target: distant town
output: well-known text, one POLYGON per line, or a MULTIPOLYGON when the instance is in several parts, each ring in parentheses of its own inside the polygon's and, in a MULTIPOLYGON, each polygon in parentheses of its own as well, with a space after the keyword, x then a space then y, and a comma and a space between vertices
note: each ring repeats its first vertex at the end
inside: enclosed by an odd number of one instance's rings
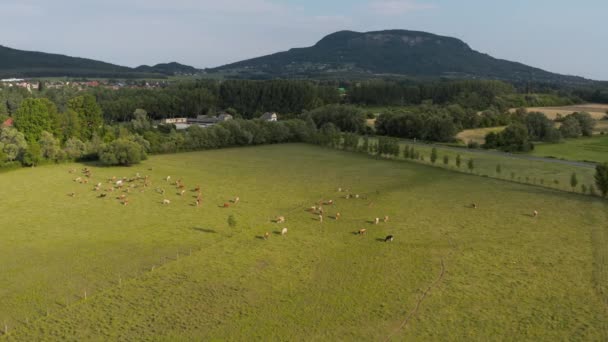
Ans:
POLYGON ((122 88, 143 89, 150 89, 166 87, 169 83, 166 81, 130 80, 89 80, 85 79, 81 80, 45 80, 13 78, 9 78, 5 79, 1 79, 0 84, 9 87, 17 87, 26 89, 29 91, 39 90, 42 84, 48 89, 59 89, 67 87, 71 87, 80 90, 84 90, 88 88, 103 88, 117 90, 122 88))

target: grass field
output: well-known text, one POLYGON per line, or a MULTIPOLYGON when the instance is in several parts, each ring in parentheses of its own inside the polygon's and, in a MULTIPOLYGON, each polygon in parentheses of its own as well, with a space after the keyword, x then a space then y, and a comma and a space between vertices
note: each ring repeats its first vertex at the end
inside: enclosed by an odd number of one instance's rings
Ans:
POLYGON ((569 139, 562 143, 554 144, 537 144, 532 154, 537 156, 546 157, 552 157, 570 160, 583 161, 604 162, 608 162, 608 136, 604 135, 587 138, 569 139))
POLYGON ((293 144, 155 156, 135 168, 92 168, 92 184, 114 176, 151 175, 152 185, 145 193, 131 192, 129 206, 123 206, 112 196, 100 199, 90 185, 77 184, 67 170, 81 165, 45 166, 0 174, 0 207, 4 209, 0 221, 0 323, 8 328, 8 340, 308 340, 438 340, 606 340, 608 316, 608 204, 594 198, 457 173, 414 163, 370 159, 366 156, 305 145, 293 144), (192 191, 182 198, 162 178, 182 179, 189 189, 200 183, 204 200, 201 208, 193 206, 192 191), (321 199, 335 199, 335 207, 327 206, 325 222, 321 223, 305 209, 321 199), (260 237, 265 231, 275 232, 284 226, 290 230, 285 237, 272 233, 267 242, 260 237), (339 186, 361 195, 359 199, 343 199, 339 186), (226 209, 219 206, 238 195, 241 203, 226 209), (390 223, 370 224, 370 219, 390 215, 390 223), (270 221, 277 215, 285 215, 288 221, 280 226, 270 221), (233 213, 238 223, 234 229, 227 226, 226 218, 233 213), (396 236, 393 243, 378 241, 388 234, 396 236), (156 186, 168 190, 164 196, 153 191, 156 186), (365 227, 369 234, 360 237, 354 233, 365 227), (330 219, 338 210, 343 215, 339 221, 330 219), (163 197, 171 199, 171 205, 161 205, 163 197), (541 212, 537 218, 531 216, 532 209, 541 212), (478 209, 468 207, 474 201, 478 209))

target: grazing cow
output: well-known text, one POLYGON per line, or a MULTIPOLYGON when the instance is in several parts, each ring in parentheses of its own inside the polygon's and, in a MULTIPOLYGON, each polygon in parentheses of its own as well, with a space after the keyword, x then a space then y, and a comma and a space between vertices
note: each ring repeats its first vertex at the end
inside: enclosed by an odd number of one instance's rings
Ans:
POLYGON ((285 217, 283 216, 278 216, 275 220, 276 223, 284 223, 285 221, 285 217))
POLYGON ((234 204, 238 204, 240 200, 240 199, 237 195, 237 198, 236 196, 233 202, 234 204))
POLYGON ((359 199, 360 196, 358 195, 360 194, 356 194, 355 197, 357 199, 359 199))
POLYGON ((389 220, 389 216, 385 216, 383 220, 384 223, 387 223, 389 220))
POLYGON ((471 207, 472 205, 472 208, 477 209, 477 204, 476 203, 472 203, 471 207))
POLYGON ((283 228, 281 231, 281 235, 284 236, 286 235, 288 230, 287 228, 283 228))
POLYGON ((97 197, 102 198, 104 198, 108 195, 104 193, 101 194, 97 197))
POLYGON ((264 240, 267 240, 269 238, 270 234, 269 232, 265 232, 264 235, 264 240))
POLYGON ((318 215, 319 220, 322 224, 323 220, 323 216, 321 213, 320 215, 318 215))
POLYGON ((535 210, 533 212, 533 217, 537 217, 539 213, 537 212, 539 211, 535 210))
POLYGON ((115 182, 115 186, 118 187, 122 187, 123 185, 123 181, 121 180, 119 180, 115 182))
POLYGON ((200 205, 200 201, 201 203, 200 199, 196 199, 196 207, 199 207, 200 205))
POLYGON ((229 208, 230 207, 230 203, 224 203, 223 206, 225 208, 229 208))
POLYGON ((385 239, 384 241, 387 242, 392 242, 394 238, 393 235, 388 235, 385 239))
POLYGON ((320 205, 318 208, 318 212, 322 215, 323 215, 324 211, 322 207, 320 205))
POLYGON ((196 192, 200 192, 201 190, 201 189, 200 185, 197 185, 194 190, 196 192))
POLYGON ((360 229, 358 232, 359 235, 365 235, 367 231, 367 229, 360 229))
POLYGON ((317 210, 317 206, 313 206, 309 208, 309 211, 314 212, 318 211, 317 210))
POLYGON ((185 190, 181 190, 180 192, 180 196, 183 196, 184 195, 186 191, 185 190))
POLYGON ((338 192, 342 192, 342 188, 338 188, 338 192))
POLYGON ((334 201, 332 200, 330 200, 326 202, 325 201, 324 205, 333 205, 334 203, 334 201))
POLYGON ((78 177, 74 179, 74 182, 81 182, 82 180, 82 178, 80 177, 78 177))
POLYGON ((338 220, 341 216, 341 215, 338 211, 335 215, 335 220, 338 220))
POLYGON ((162 202, 163 205, 167 205, 171 203, 171 201, 167 199, 164 199, 162 202))
POLYGON ((375 217, 374 224, 378 225, 376 224, 379 224, 379 220, 381 220, 377 217, 376 219, 375 217))
POLYGON ((171 176, 168 176, 164 179, 168 182, 169 182, 171 178, 171 176))
POLYGON ((122 203, 125 207, 126 206, 129 204, 129 200, 128 199, 124 199, 122 203))

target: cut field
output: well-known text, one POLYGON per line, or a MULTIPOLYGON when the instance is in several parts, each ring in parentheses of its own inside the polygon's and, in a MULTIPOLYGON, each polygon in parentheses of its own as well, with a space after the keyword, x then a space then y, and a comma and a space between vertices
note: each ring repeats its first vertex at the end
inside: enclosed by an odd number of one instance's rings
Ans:
POLYGON ((78 184, 68 170, 82 165, 45 166, 0 174, 0 207, 4 210, 0 220, 0 319, 9 332, 8 340, 22 341, 47 340, 392 340, 607 340, 608 310, 608 205, 599 199, 443 170, 414 163, 379 160, 356 154, 296 144, 156 156, 133 168, 101 168, 89 166, 93 176, 88 185, 78 184), (143 192, 141 186, 128 193, 129 206, 120 205, 116 191, 101 199, 91 185, 114 177, 134 177, 136 173, 151 176, 152 185, 143 192), (189 191, 200 183, 203 195, 203 206, 196 208, 192 190, 182 197, 164 178, 170 175, 174 181, 181 178, 189 191), (322 199, 335 201, 334 206, 326 205, 324 223, 305 209, 322 199), (224 209, 222 204, 239 195, 241 202, 224 209), (389 223, 373 224, 373 217, 390 216, 389 223), (338 186, 360 196, 346 200, 338 186), (286 216, 287 223, 279 225, 270 221, 278 215, 286 216), (230 229, 226 222, 231 213, 236 218, 237 226, 230 229), (387 234, 395 235, 392 243, 382 241, 387 234), (276 233, 283 227, 289 228, 286 237, 276 233), (153 190, 158 187, 166 190, 164 196, 153 190), (169 205, 160 204, 164 197, 171 200, 169 205), (355 234, 361 229, 367 229, 367 235, 355 234), (264 232, 272 233, 267 241, 263 239, 264 232), (339 220, 332 219, 336 212, 342 213, 339 220), (532 218, 533 209, 541 214, 532 218))
POLYGON ((604 135, 587 138, 569 139, 562 143, 552 144, 537 144, 532 154, 541 157, 551 157, 570 160, 581 161, 604 162, 608 162, 608 136, 604 135))
MULTIPOLYGON (((582 104, 580 105, 567 106, 553 107, 530 107, 525 109, 529 112, 541 112, 545 114, 548 118, 552 120, 556 119, 558 115, 565 116, 573 113, 574 112, 588 112, 594 119, 599 120, 605 117, 608 110, 608 104, 582 104)), ((517 109, 513 109, 510 111, 514 111, 517 109)))
POLYGON ((507 126, 499 126, 497 127, 481 128, 464 130, 457 134, 456 138, 466 144, 471 141, 480 144, 485 144, 485 137, 488 133, 493 132, 497 133, 503 131, 507 126))

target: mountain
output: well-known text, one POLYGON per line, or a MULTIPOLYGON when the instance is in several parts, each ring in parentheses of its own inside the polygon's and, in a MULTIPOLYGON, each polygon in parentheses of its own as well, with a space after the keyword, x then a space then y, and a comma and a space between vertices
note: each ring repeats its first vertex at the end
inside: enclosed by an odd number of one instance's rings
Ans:
POLYGON ((456 38, 441 36, 425 32, 401 30, 388 30, 362 33, 350 31, 336 32, 325 37, 312 47, 294 49, 205 70, 210 73, 222 73, 229 77, 253 78, 338 77, 359 77, 398 76, 418 78, 473 78, 498 79, 512 81, 529 81, 571 83, 588 83, 592 81, 580 77, 560 75, 515 62, 503 60, 475 51, 462 41, 456 38))
POLYGON ((163 78, 168 75, 189 73, 196 73, 197 69, 176 63, 160 64, 153 67, 144 66, 136 68, 131 68, 89 59, 39 52, 18 50, 0 45, 0 78, 19 77, 60 77, 64 76, 73 77, 94 77, 117 78, 163 78))
POLYGON ((152 66, 143 65, 134 69, 139 72, 153 73, 157 73, 167 75, 191 75, 198 74, 202 71, 191 66, 185 65, 175 62, 169 63, 163 63, 152 66))

